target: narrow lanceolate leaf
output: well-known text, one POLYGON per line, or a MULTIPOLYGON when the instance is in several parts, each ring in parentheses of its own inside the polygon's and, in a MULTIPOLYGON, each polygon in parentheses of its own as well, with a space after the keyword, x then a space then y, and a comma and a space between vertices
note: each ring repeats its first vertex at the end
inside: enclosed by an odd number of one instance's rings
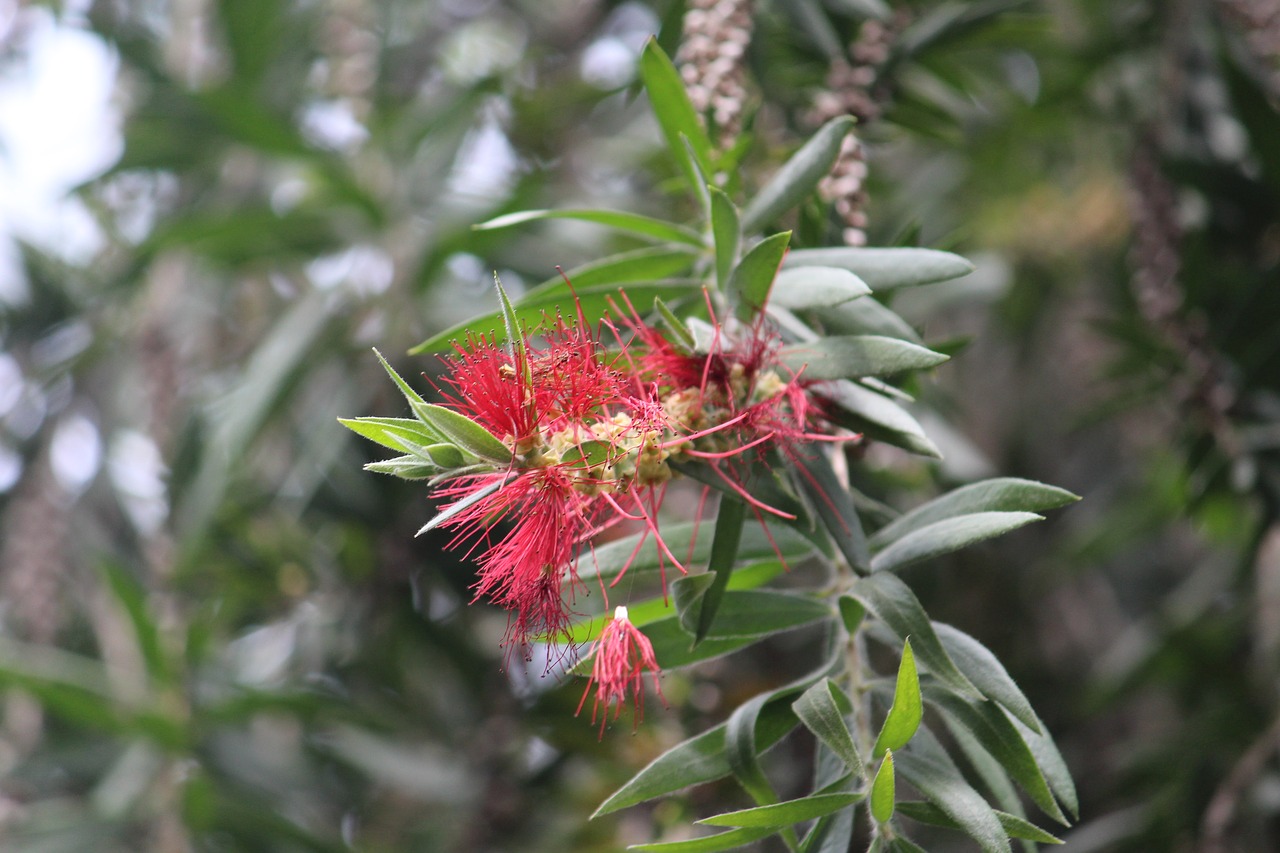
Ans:
POLYGON ((856 274, 877 293, 901 287, 918 285, 958 278, 973 271, 974 265, 964 258, 947 252, 918 248, 820 248, 794 251, 786 260, 786 267, 811 265, 840 267, 856 274))
POLYGON ((405 397, 411 404, 424 402, 420 395, 396 372, 378 350, 375 347, 373 350, 384 369, 392 379, 405 397))
POLYGON ((958 696, 939 686, 933 686, 927 692, 931 705, 941 710, 944 720, 951 726, 963 726, 978 742, 1030 796, 1033 801, 1050 817, 1065 825, 1069 822, 1059 807, 1029 748, 1022 738, 1014 724, 999 705, 989 700, 972 701, 958 696))
POLYGON ((883 572, 895 570, 912 563, 942 555, 1006 533, 1036 521, 1043 520, 1043 516, 1028 512, 981 512, 940 520, 906 534, 878 553, 871 560, 872 572, 883 572))
MULTIPOLYGON (((629 573, 647 573, 657 571, 662 564, 671 567, 663 549, 658 547, 650 533, 632 535, 595 548, 580 559, 578 569, 580 577, 613 577, 625 570, 629 573)), ((799 561, 814 550, 813 544, 791 528, 779 525, 769 525, 767 532, 762 526, 753 524, 744 526, 737 556, 742 561, 762 560, 780 556, 785 561, 799 561)), ((706 565, 710 558, 712 537, 705 524, 682 523, 663 527, 662 534, 667 547, 690 567, 706 565), (692 548, 692 556, 685 560, 692 548)))
POLYGON ((864 795, 857 793, 836 793, 832 794, 818 794, 781 803, 726 813, 695 821, 699 824, 716 826, 778 828, 825 816, 862 800, 864 795))
POLYGON ((748 204, 743 213, 743 230, 748 233, 759 230, 791 208, 797 205, 813 192, 822 178, 828 174, 839 152, 843 139, 853 129, 854 119, 844 116, 832 120, 826 124, 790 158, 748 204))
POLYGON ((697 188, 701 182, 687 156, 685 145, 681 140, 682 135, 687 139, 698 168, 704 173, 711 173, 711 143, 689 99, 684 83, 675 67, 654 38, 650 39, 643 50, 640 61, 640 76, 661 129, 671 152, 680 164, 691 187, 697 188))
POLYGON ((942 646, 923 607, 909 587, 897 575, 882 573, 860 578, 851 586, 850 594, 860 600, 902 639, 912 638, 914 655, 931 673, 963 695, 979 699, 981 693, 957 668, 942 646))
POLYGON ((108 560, 100 565, 100 569, 114 598, 124 611, 133 627, 138 650, 142 656, 148 676, 159 681, 167 681, 171 675, 171 668, 163 647, 158 626, 148 609, 148 597, 141 586, 131 577, 124 566, 108 560))
POLYGON ((994 811, 982 796, 967 783, 954 766, 914 752, 903 752, 898 754, 897 770, 905 780, 958 825, 959 829, 974 839, 985 853, 1011 853, 1006 833, 994 811))
POLYGON ((759 762, 759 753, 755 741, 756 720, 761 710, 770 699, 770 694, 762 694, 749 700, 734 710, 726 724, 726 757, 735 779, 759 805, 777 804, 777 797, 759 762))
POLYGON ((929 369, 947 361, 949 357, 901 339, 869 335, 826 337, 810 342, 783 347, 778 358, 786 367, 810 380, 830 380, 893 375, 907 371, 929 369))
POLYGON ((694 351, 695 341, 687 326, 670 309, 660 297, 654 297, 654 308, 658 315, 659 321, 663 326, 671 343, 682 349, 686 354, 694 351))
POLYGON ((444 407, 426 403, 413 403, 412 407, 415 414, 440 432, 452 443, 467 450, 484 459, 499 463, 510 462, 513 452, 499 439, 479 424, 460 414, 444 407))
POLYGON ((934 622, 933 626, 940 642, 960 671, 987 697, 1001 704, 1017 719, 1037 734, 1042 731, 1040 722, 1028 700, 993 653, 973 637, 947 624, 934 622))
POLYGON ((850 705, 849 700, 837 691, 841 689, 829 679, 823 679, 805 691, 792 707, 803 724, 844 763, 847 768, 858 778, 864 773, 863 764, 852 735, 845 721, 845 713, 840 704, 850 705))
POLYGON ((771 304, 794 310, 802 310, 814 308, 828 308, 844 304, 870 293, 870 288, 852 272, 832 267, 792 267, 783 270, 777 275, 771 296, 771 304))
POLYGON ((505 481, 499 479, 478 489, 472 493, 452 504, 444 511, 434 517, 414 535, 419 536, 442 525, 454 517, 492 494, 505 485, 505 481))
MULTIPOLYGON (((629 622, 641 628, 657 621, 680 615, 673 598, 678 587, 686 578, 677 578, 671 585, 669 595, 637 601, 633 600, 627 605, 629 622)), ((729 589, 737 591, 755 589, 783 574, 786 567, 775 559, 746 564, 735 568, 729 582, 729 589)), ((608 620, 609 614, 604 613, 580 618, 566 630, 555 635, 567 644, 578 646, 594 641, 608 620)), ((700 586, 692 591, 693 596, 700 596, 704 588, 700 586)), ((698 579, 706 579, 703 584, 710 580, 706 574, 689 576, 698 579)))
POLYGON ((799 483, 835 544, 852 568, 864 573, 869 569, 870 557, 866 537, 850 493, 838 479, 827 456, 816 446, 798 447, 793 454, 799 469, 799 483))
POLYGON ((361 436, 397 452, 406 449, 397 439, 402 439, 419 446, 431 445, 440 442, 443 437, 438 431, 418 419, 365 417, 351 419, 338 418, 339 423, 361 436))
POLYGON ((499 297, 501 314, 508 347, 519 374, 519 379, 522 388, 532 388, 532 372, 524 333, 511 301, 496 272, 493 277, 495 286, 499 297))
POLYGON ((697 839, 630 845, 625 849, 639 851, 653 851, 653 853, 711 853, 739 848, 754 841, 773 835, 777 830, 770 828, 744 827, 697 839))
POLYGON ((710 195, 711 222, 716 264, 717 284, 722 291, 727 290, 731 272, 738 259, 741 241, 741 231, 738 210, 725 192, 713 186, 708 187, 710 195))
POLYGON ((915 418, 899 405, 886 397, 854 382, 842 380, 816 387, 814 392, 834 403, 833 417, 843 425, 863 433, 868 437, 929 457, 941 458, 941 453, 927 436, 915 418))
POLYGON ((714 580, 701 597, 694 637, 695 646, 708 636, 735 565, 747 511, 745 502, 726 499, 721 501, 717 517, 708 570, 714 574, 714 580))
MULTIPOLYGON (((995 814, 1006 834, 1010 837, 1046 844, 1063 844, 1062 840, 1034 825, 1019 816, 996 810, 995 814)), ((897 804, 897 811, 905 817, 921 823, 958 830, 962 828, 959 824, 931 803, 922 801, 902 801, 897 804)))
POLYGON ((878 757, 888 751, 899 749, 907 744, 918 728, 922 719, 923 709, 920 687, 910 640, 906 639, 896 681, 894 699, 874 746, 873 757, 878 757))
POLYGON ((996 478, 963 486, 924 504, 903 515, 880 530, 872 537, 870 543, 873 550, 878 550, 906 534, 942 519, 986 511, 1017 511, 1040 512, 1060 507, 1080 499, 1067 490, 1039 482, 1016 478, 996 478))
POLYGON ((696 231, 681 225, 654 218, 627 212, 595 209, 562 209, 558 210, 526 210, 503 215, 473 226, 473 230, 493 230, 506 228, 532 221, 554 219, 568 219, 596 223, 607 227, 664 242, 679 242, 702 246, 702 237, 696 231))
POLYGON ((1015 719, 1014 723, 1028 746, 1035 757, 1037 765, 1043 773, 1057 799, 1074 819, 1079 817, 1079 805, 1073 779, 1059 750, 1041 722, 1040 733, 1036 733, 1015 719))
MULTIPOLYGON (((620 284, 626 284, 625 292, 637 307, 646 305, 658 297, 671 301, 691 296, 699 292, 699 284, 691 280, 680 279, 660 280, 665 276, 641 276, 624 281, 575 287, 579 305, 588 321, 593 322, 604 316, 619 299, 620 284)), ((446 329, 412 348, 410 354, 439 351, 470 334, 485 335, 490 342, 500 342, 506 339, 501 312, 492 312, 446 329)), ((513 307, 518 321, 533 328, 541 324, 546 316, 551 316, 570 299, 568 286, 561 282, 559 288, 536 293, 531 291, 515 302, 513 307)), ((684 272, 690 267, 692 256, 684 252, 664 255, 664 261, 681 265, 684 272)), ((637 271, 624 272, 615 268, 617 276, 638 275, 637 271)), ((577 318, 567 316, 566 321, 573 325, 577 318)))
POLYGON ((870 798, 870 808, 873 818, 879 823, 887 823, 893 816, 895 801, 894 757, 891 751, 886 753, 873 781, 870 798))
POLYGON ((427 479, 442 473, 442 469, 431 463, 425 461, 416 455, 406 455, 386 460, 368 463, 363 466, 366 471, 391 475, 410 480, 418 480, 427 479))
MULTIPOLYGON (((688 786, 721 778, 731 773, 725 750, 726 722, 680 744, 658 757, 604 802, 592 816, 597 817, 661 796, 672 793, 688 786)), ((755 740, 756 748, 762 751, 769 748, 794 728, 798 722, 790 707, 791 692, 781 691, 762 708, 756 720, 755 740)))
POLYGON ((787 231, 772 235, 754 246, 733 269, 729 277, 727 291, 752 313, 762 309, 769 297, 770 291, 791 237, 791 232, 787 231))
MULTIPOLYGON (((824 309, 820 312, 813 312, 828 332, 838 334, 872 334, 903 339, 916 344, 923 344, 921 337, 906 320, 874 298, 857 299, 824 309)), ((779 277, 791 272, 785 266, 779 277)))

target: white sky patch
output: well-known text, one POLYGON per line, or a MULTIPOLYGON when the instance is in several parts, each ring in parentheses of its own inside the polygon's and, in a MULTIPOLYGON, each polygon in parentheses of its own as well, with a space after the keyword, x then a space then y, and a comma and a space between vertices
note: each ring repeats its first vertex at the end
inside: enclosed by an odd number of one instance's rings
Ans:
POLYGON ((22 13, 32 16, 24 44, 26 61, 9 64, 0 75, 0 299, 21 298, 12 266, 16 256, 9 238, 19 237, 70 262, 85 262, 101 245, 102 235, 84 205, 66 195, 70 189, 104 171, 118 158, 122 148, 118 113, 111 103, 117 60, 102 40, 83 30, 60 25, 48 11, 29 9, 22 13))

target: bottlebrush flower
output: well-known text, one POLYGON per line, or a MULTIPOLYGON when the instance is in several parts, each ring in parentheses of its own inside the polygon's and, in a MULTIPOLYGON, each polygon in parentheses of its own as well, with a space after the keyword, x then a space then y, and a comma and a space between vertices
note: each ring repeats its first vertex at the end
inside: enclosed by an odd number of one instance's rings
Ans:
POLYGON ((656 693, 662 698, 658 677, 660 672, 650 640, 628 619, 628 609, 624 606, 617 606, 612 619, 607 622, 596 641, 591 675, 577 709, 579 715, 593 686, 596 690, 592 711, 592 723, 600 718, 602 734, 612 705, 614 721, 618 718, 629 693, 634 704, 636 725, 643 717, 644 692, 642 683, 644 670, 650 671, 656 693))

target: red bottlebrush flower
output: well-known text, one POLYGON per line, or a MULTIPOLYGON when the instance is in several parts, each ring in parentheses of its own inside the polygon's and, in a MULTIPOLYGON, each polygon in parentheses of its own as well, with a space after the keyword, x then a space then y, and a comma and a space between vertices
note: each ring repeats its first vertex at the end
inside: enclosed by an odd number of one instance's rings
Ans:
POLYGON ((600 718, 602 735, 612 705, 613 719, 617 719, 629 692, 634 703, 636 724, 643 718, 643 671, 649 669, 656 692, 662 698, 658 677, 660 671, 650 640, 628 619, 628 610, 624 605, 615 609, 614 617, 604 626, 596 642, 592 674, 576 711, 580 714, 593 685, 596 691, 593 703, 592 722, 600 718))

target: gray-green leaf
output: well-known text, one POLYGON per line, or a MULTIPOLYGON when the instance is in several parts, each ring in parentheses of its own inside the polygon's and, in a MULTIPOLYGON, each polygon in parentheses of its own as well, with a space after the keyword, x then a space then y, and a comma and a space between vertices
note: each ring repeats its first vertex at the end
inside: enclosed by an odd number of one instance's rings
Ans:
POLYGON ((756 231, 805 199, 816 187, 818 183, 830 170, 840 150, 843 140, 853 128, 854 120, 847 115, 828 122, 788 160, 747 205, 743 213, 743 230, 748 233, 756 231))
POLYGON ((853 273, 839 268, 810 266, 812 267, 790 267, 778 273, 770 299, 773 304, 793 310, 830 307, 844 304, 870 293, 870 288, 853 273))
POLYGON ((928 369, 947 361, 949 357, 900 339, 870 335, 828 337, 809 342, 784 347, 779 354, 779 360, 790 369, 810 380, 825 380, 848 379, 867 376, 885 376, 912 370, 928 369))
POLYGON ((1039 482, 1017 478, 996 478, 963 486, 926 503, 903 515, 878 531, 871 537, 870 544, 873 550, 878 550, 908 533, 945 518, 986 511, 1016 511, 1039 512, 1059 507, 1078 500, 1077 496, 1066 490, 1039 482))
POLYGON ((892 571, 912 563, 942 555, 1003 534, 1039 520, 1043 520, 1043 516, 1028 512, 980 512, 937 521, 906 534, 871 558, 872 572, 892 571))
POLYGON ((901 287, 918 285, 958 278, 973 271, 974 265, 963 257, 942 251, 920 248, 820 248, 793 251, 786 260, 785 266, 830 266, 843 268, 856 274, 870 287, 878 293, 901 287))
POLYGON ((840 700, 849 705, 849 700, 837 692, 841 689, 828 678, 820 681, 808 689, 793 705, 793 709, 802 722, 817 738, 837 755, 851 772, 860 777, 864 773, 863 764, 852 735, 845 721, 840 700))

